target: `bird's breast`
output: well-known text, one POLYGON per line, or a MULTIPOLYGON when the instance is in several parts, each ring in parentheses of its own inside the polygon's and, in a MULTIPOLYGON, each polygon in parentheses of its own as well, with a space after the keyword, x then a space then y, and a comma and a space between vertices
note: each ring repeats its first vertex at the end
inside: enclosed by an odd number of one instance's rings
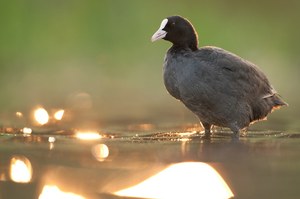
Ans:
POLYGON ((178 67, 175 61, 169 58, 171 57, 166 56, 165 59, 163 70, 163 77, 165 86, 170 95, 171 95, 175 98, 180 100, 179 81, 180 81, 179 76, 178 78, 180 72, 178 67))

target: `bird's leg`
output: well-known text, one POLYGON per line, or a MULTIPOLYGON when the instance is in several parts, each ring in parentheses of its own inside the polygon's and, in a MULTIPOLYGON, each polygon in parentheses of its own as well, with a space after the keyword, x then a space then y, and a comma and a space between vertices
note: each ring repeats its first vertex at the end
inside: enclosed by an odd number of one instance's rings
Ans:
POLYGON ((232 139, 237 140, 239 140, 240 135, 240 131, 239 130, 237 131, 233 131, 232 139))
POLYGON ((237 140, 239 140, 240 134, 240 128, 235 124, 233 125, 231 125, 230 129, 231 129, 233 133, 232 138, 232 139, 237 140))
POLYGON ((204 127, 205 131, 205 136, 207 136, 211 135, 211 127, 212 125, 208 123, 204 122, 201 122, 203 127, 204 127))

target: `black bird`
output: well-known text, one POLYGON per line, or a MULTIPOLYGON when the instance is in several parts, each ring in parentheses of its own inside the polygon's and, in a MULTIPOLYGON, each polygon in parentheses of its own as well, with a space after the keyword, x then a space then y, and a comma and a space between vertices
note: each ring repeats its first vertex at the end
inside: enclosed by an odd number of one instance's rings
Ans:
POLYGON ((231 128, 234 137, 239 137, 240 130, 246 128, 253 122, 264 119, 274 109, 287 105, 278 95, 262 71, 254 64, 232 53, 217 47, 207 46, 198 48, 198 36, 192 24, 186 19, 180 16, 171 16, 162 21, 160 27, 151 38, 152 42, 162 39, 169 41, 173 44, 165 56, 163 71, 164 83, 167 90, 172 96, 179 100, 189 109, 198 116, 205 130, 205 134, 209 136, 212 125, 231 128))

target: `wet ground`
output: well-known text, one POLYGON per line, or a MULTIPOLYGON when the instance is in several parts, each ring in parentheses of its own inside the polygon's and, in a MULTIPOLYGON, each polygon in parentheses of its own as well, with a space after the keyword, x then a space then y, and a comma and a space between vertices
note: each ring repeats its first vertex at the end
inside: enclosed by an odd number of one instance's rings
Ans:
POLYGON ((117 127, 105 127, 92 132, 81 132, 75 129, 66 130, 16 129, 2 129, 0 136, 0 199, 28 198, 32 199, 59 198, 71 199, 80 198, 92 199, 131 198, 182 198, 182 194, 188 198, 227 198, 233 196, 233 198, 299 198, 300 192, 300 133, 279 131, 250 131, 242 135, 239 141, 232 141, 231 132, 224 129, 216 129, 211 138, 204 137, 199 126, 195 125, 171 126, 158 126, 150 124, 136 124, 117 127), (128 188, 132 188, 132 191, 124 190, 128 188))

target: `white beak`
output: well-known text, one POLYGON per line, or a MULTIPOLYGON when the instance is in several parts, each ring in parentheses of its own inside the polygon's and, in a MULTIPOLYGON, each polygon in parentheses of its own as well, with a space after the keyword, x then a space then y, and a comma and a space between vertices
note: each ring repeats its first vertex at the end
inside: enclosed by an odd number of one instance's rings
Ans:
POLYGON ((166 31, 162 30, 160 30, 160 29, 156 31, 151 38, 152 43, 153 42, 156 41, 165 37, 167 33, 166 31))
POLYGON ((156 41, 165 37, 167 33, 165 30, 163 30, 168 22, 168 19, 164 19, 161 24, 159 29, 155 32, 151 38, 152 43, 153 42, 156 41))

